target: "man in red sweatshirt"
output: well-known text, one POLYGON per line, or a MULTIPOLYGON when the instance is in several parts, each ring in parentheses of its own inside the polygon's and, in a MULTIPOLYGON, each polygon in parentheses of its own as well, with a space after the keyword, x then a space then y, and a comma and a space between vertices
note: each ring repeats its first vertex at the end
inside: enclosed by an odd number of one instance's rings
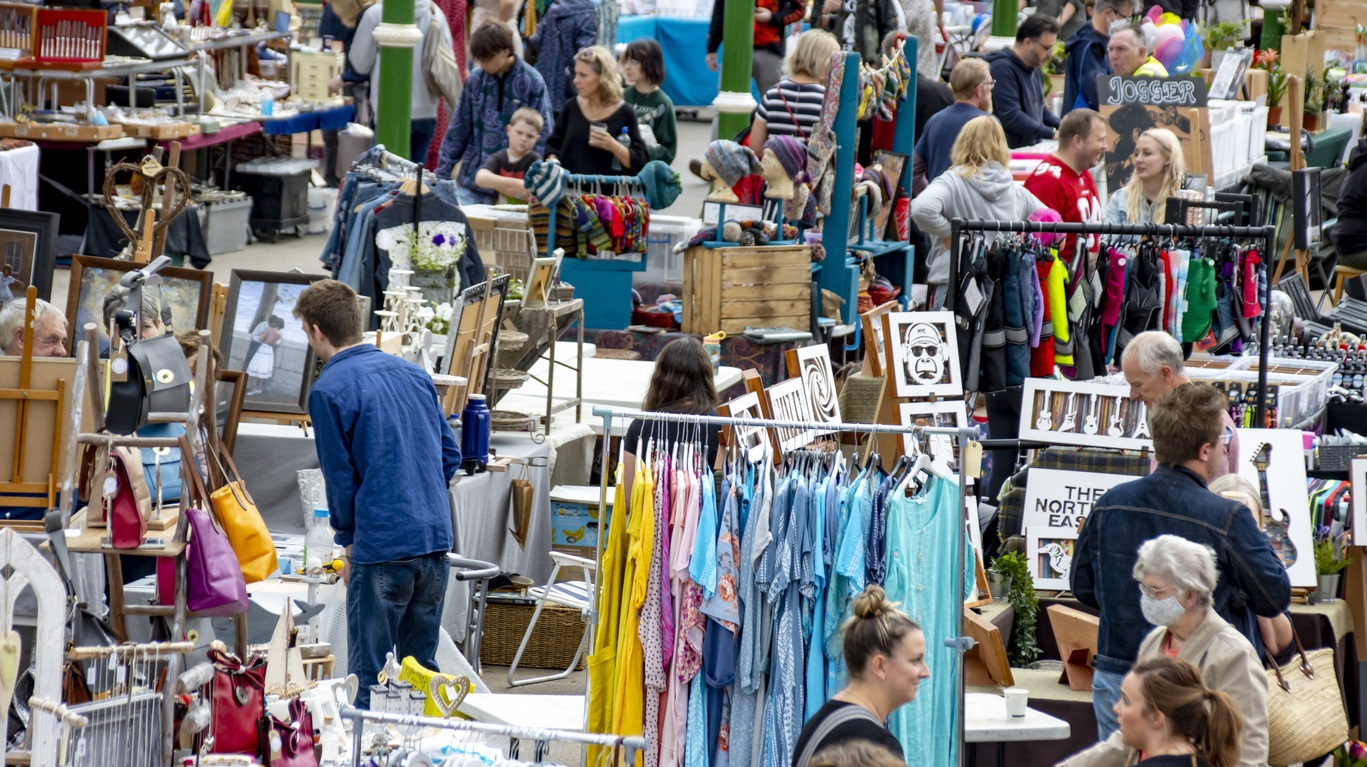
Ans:
MULTIPOLYGON (((761 95, 780 81, 784 56, 784 28, 802 19, 805 12, 805 3, 794 0, 756 0, 753 39, 752 73, 761 95)), ((725 0, 716 0, 713 5, 711 22, 708 31, 706 60, 710 70, 718 71, 717 52, 722 42, 725 0)))
MULTIPOLYGON (((1058 130, 1058 150, 1038 165, 1024 183, 1025 188, 1047 206, 1058 212, 1064 222, 1085 223, 1100 223, 1103 219, 1103 207, 1090 169, 1099 164, 1106 151, 1106 123, 1100 114, 1090 109, 1082 108, 1070 111, 1063 119, 1058 130)), ((1070 264, 1076 252, 1076 235, 1068 235, 1059 253, 1070 264)), ((1099 246, 1098 236, 1089 234, 1086 245, 1089 252, 1095 254, 1099 246)))

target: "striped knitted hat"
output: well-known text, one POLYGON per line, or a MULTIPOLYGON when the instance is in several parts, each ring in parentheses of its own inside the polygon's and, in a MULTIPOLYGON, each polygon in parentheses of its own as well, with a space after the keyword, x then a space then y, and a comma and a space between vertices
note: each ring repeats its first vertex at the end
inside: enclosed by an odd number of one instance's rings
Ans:
POLYGON ((706 159, 727 186, 733 186, 746 176, 759 172, 760 164, 754 152, 748 148, 729 140, 719 139, 710 143, 705 153, 706 159))
POLYGON ((554 205, 563 194, 566 186, 565 172, 561 165, 555 160, 535 160, 526 172, 524 178, 524 184, 528 190, 539 202, 549 207, 554 205))
POLYGON ((773 152, 776 158, 795 183, 807 183, 812 179, 807 171, 808 156, 806 146, 791 136, 781 135, 769 138, 765 143, 764 148, 773 152))

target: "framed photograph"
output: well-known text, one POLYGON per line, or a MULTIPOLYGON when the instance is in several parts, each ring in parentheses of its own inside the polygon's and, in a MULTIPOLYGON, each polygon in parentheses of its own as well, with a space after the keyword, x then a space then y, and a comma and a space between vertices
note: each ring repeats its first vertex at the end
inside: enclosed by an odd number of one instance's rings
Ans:
MULTIPOLYGON (((487 284, 488 295, 486 300, 486 282, 467 287, 454 302, 454 310, 447 336, 441 367, 445 374, 467 378, 469 392, 481 393, 488 378, 487 349, 482 349, 487 343, 490 350, 496 341, 501 319, 502 302, 511 280, 509 275, 499 275, 487 284), (484 363, 471 357, 479 351, 484 363)), ((555 259, 536 259, 550 261, 555 259)))
MULTIPOLYGON (((786 355, 790 377, 800 379, 810 400, 815 420, 838 425, 842 422, 832 365, 827 344, 817 344, 789 351, 786 355)), ((831 433, 823 431, 819 434, 831 433)))
POLYGON ((1129 387, 1124 385, 1035 378, 1027 378, 1024 383, 1019 439, 1070 445, 1137 450, 1153 447, 1148 427, 1147 410, 1143 403, 1129 398, 1129 387))
MULTIPOLYGON (((956 400, 937 402, 904 402, 898 404, 899 423, 903 426, 915 426, 961 428, 967 426, 967 411, 964 402, 956 400)), ((924 443, 932 456, 953 456, 949 465, 957 471, 959 456, 956 439, 950 435, 931 434, 925 436, 924 443)), ((908 433, 902 435, 902 447, 905 454, 913 453, 913 443, 917 441, 916 435, 908 433)))
MULTIPOLYGON (((85 323, 93 323, 97 326, 101 347, 108 344, 107 330, 103 318, 104 299, 126 273, 137 270, 141 266, 128 261, 77 255, 72 258, 71 276, 68 291, 66 315, 68 330, 72 338, 80 338, 85 323)), ((155 290, 163 307, 163 319, 169 311, 168 332, 207 328, 212 290, 212 272, 195 269, 167 267, 159 271, 144 287, 144 293, 155 290)))
POLYGON ((5 303, 4 290, 7 280, 14 298, 19 298, 29 285, 36 287, 39 298, 50 302, 58 231, 59 215, 55 213, 11 209, 0 209, 0 304, 5 303))
POLYGON ((532 266, 523 295, 522 306, 550 303, 549 291, 554 289, 564 251, 558 248, 554 257, 539 258, 533 259, 532 266))
POLYGON ((313 379, 315 356, 304 331, 303 321, 292 314, 299 296, 311 283, 327 278, 323 275, 241 270, 234 269, 231 274, 220 344, 225 369, 243 371, 246 375, 243 403, 246 410, 301 415, 307 413, 307 395, 313 379))
MULTIPOLYGON (((907 155, 880 149, 874 152, 873 161, 875 165, 881 165, 886 175, 894 185, 895 189, 900 189, 904 171, 908 167, 907 155)), ((873 238, 877 240, 897 241, 895 232, 892 236, 888 236, 888 227, 894 205, 895 194, 889 196, 874 217, 873 224, 873 238)))
MULTIPOLYGON (((776 383, 765 390, 769 403, 769 409, 774 420, 811 422, 814 418, 810 401, 800 379, 793 378, 776 383)), ((815 429, 795 427, 774 427, 777 455, 805 447, 817 437, 815 429)))
POLYGON ((867 312, 860 315, 863 338, 865 360, 868 360, 870 376, 879 377, 883 376, 883 362, 885 355, 883 339, 884 323, 882 317, 898 308, 898 302, 894 300, 875 307, 867 312))
POLYGON ((1304 460, 1303 432, 1291 429, 1240 429, 1238 433, 1238 473, 1261 491, 1263 511, 1259 524, 1273 549, 1285 566, 1292 587, 1313 589, 1317 584, 1313 547, 1313 534, 1304 460))
POLYGON ((215 400, 215 417, 220 435, 230 454, 235 444, 235 438, 240 424, 246 389, 244 385, 246 376, 243 371, 220 369, 216 371, 215 400))
MULTIPOLYGON (((750 463, 755 463, 763 458, 765 447, 765 430, 763 426, 737 425, 730 427, 730 438, 750 463)), ((760 419, 764 418, 759 395, 753 392, 746 393, 718 407, 719 414, 730 417, 760 419)))
POLYGON ((894 380, 896 397, 901 398, 917 398, 933 396, 956 397, 964 395, 958 356, 957 339, 952 311, 931 312, 894 312, 884 315, 885 363, 894 380))
POLYGON ((1077 536, 1077 529, 1069 527, 1027 529, 1027 544, 1026 553, 1028 566, 1036 589, 1041 590, 1061 591, 1071 589, 1070 578, 1071 563, 1077 536))

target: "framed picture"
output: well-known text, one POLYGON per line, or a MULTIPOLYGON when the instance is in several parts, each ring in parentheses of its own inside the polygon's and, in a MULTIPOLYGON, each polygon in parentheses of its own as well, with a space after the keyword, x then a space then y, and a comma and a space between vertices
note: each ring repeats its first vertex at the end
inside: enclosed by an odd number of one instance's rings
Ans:
POLYGON ((1060 591, 1071 589, 1070 578, 1071 563, 1077 536, 1077 529, 1070 527, 1044 527, 1027 530, 1027 563, 1036 589, 1060 591))
POLYGON ((1070 528, 1078 532, 1097 500, 1112 488, 1136 478, 1130 476, 1092 472, 1033 468, 1026 486, 1025 503, 1021 523, 1023 529, 1038 528, 1070 528))
POLYGON ((832 366, 827 344, 816 344, 786 352, 789 376, 801 380, 811 403, 812 411, 816 421, 834 424, 842 423, 832 366))
MULTIPOLYGON (((874 154, 874 165, 881 165, 886 175, 894 185, 894 189, 900 189, 903 173, 907 166, 907 155, 886 150, 877 150, 874 154)), ((895 194, 888 197, 873 219, 873 239, 895 241, 899 237, 888 235, 888 227, 894 205, 895 194)))
POLYGON ((898 302, 894 300, 875 307, 867 312, 860 315, 863 338, 865 359, 869 362, 870 375, 880 378, 883 374, 883 361, 885 357, 883 338, 884 324, 883 315, 893 312, 898 306, 898 302))
POLYGON ((58 233, 59 215, 54 213, 13 209, 0 209, 0 303, 4 303, 4 288, 7 281, 14 298, 19 298, 30 284, 37 288, 38 298, 50 301, 58 233))
POLYGON ((884 315, 885 364, 891 372, 895 385, 895 393, 898 398, 916 398, 934 396, 956 397, 964 394, 959 364, 957 341, 952 311, 930 312, 894 312, 884 315))
POLYGON ((220 343, 220 348, 226 369, 243 371, 246 375, 243 404, 246 410, 301 415, 307 413, 307 395, 312 382, 315 365, 315 355, 305 334, 303 322, 292 314, 299 296, 311 283, 327 278, 321 275, 241 270, 234 269, 231 275, 220 343))
POLYGON ((492 350, 501 321, 502 302, 511 280, 510 275, 498 275, 487 284, 488 296, 485 298, 486 282, 467 287, 454 302, 454 311, 447 334, 441 367, 446 374, 468 378, 468 391, 475 393, 482 392, 490 370, 486 359, 484 365, 471 357, 478 352, 487 357, 487 350, 480 349, 487 343, 492 350))
POLYGON ((533 259, 531 270, 524 291, 522 305, 550 303, 549 291, 554 289, 563 255, 563 249, 556 249, 554 257, 539 258, 533 259))
MULTIPOLYGON (((769 403, 769 407, 773 420, 811 422, 814 418, 811 407, 811 403, 800 379, 794 378, 779 382, 765 389, 769 403)), ((810 428, 790 427, 773 427, 776 443, 776 453, 781 454, 803 448, 816 438, 816 431, 810 428)))
MULTIPOLYGON (((754 425, 735 425, 730 428, 730 438, 750 463, 755 463, 763 458, 765 447, 765 427, 754 425)), ((746 392, 745 394, 719 406, 718 410, 721 415, 737 418, 763 419, 763 413, 759 396, 754 392, 746 392)))
MULTIPOLYGON (((108 343, 107 330, 103 317, 104 299, 126 273, 137 270, 141 266, 128 261, 77 255, 72 258, 71 276, 68 291, 66 317, 71 338, 80 338, 85 323, 95 323, 102 347, 108 343)), ((169 310, 168 332, 207 328, 212 289, 212 272, 195 269, 167 267, 160 270, 144 287, 144 292, 156 291, 163 306, 163 319, 169 310)))
POLYGON ((1137 450, 1152 447, 1148 426, 1147 409, 1141 401, 1129 399, 1129 386, 1102 383, 1033 378, 1026 378, 1024 385, 1019 439, 1057 444, 1137 450))
MULTIPOLYGON (((904 402, 898 404, 899 423, 903 426, 916 426, 958 428, 967 427, 967 409, 962 401, 952 400, 940 402, 904 402)), ((957 470, 959 459, 956 440, 950 435, 931 434, 925 436, 925 445, 932 456, 952 456, 951 467, 957 470)), ((913 452, 912 444, 917 441, 916 435, 908 433, 902 435, 902 445, 904 453, 909 454, 913 452)))
POLYGON ((1303 432, 1291 429, 1240 429, 1238 433, 1238 473, 1262 491, 1263 516, 1259 523, 1273 549, 1285 566, 1292 587, 1311 588, 1317 585, 1313 546, 1313 533, 1304 460, 1303 432))
POLYGON ((220 436, 230 454, 235 444, 235 438, 240 424, 246 389, 245 384, 246 375, 243 371, 220 369, 216 371, 215 400, 215 416, 220 436))

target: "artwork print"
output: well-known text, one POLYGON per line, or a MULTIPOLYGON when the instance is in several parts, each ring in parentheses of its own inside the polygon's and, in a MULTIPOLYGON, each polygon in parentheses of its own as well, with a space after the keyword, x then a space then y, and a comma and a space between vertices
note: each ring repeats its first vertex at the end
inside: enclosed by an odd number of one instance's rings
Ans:
POLYGON ((842 423, 832 367, 827 344, 818 344, 797 349, 793 352, 796 362, 796 370, 790 369, 789 374, 800 379, 811 402, 812 411, 816 421, 834 424, 842 423))
MULTIPOLYGON (((769 399, 771 413, 774 420, 797 422, 812 422, 813 416, 810 401, 800 379, 789 379, 775 384, 766 389, 766 394, 769 399)), ((774 433, 778 442, 777 450, 780 454, 801 448, 811 443, 817 437, 813 428, 789 427, 774 427, 774 433)))
POLYGON ((1259 524, 1273 549, 1285 566, 1292 587, 1314 588, 1317 584, 1313 547, 1313 535, 1303 454, 1304 448, 1302 431, 1289 429, 1240 429, 1238 433, 1238 473, 1258 488, 1264 509, 1259 524))
MULTIPOLYGON (((69 332, 76 338, 86 323, 95 323, 101 349, 108 348, 108 335, 103 316, 104 298, 127 273, 137 268, 132 262, 78 255, 73 257, 72 274, 68 292, 67 317, 69 332)), ((146 296, 149 292, 161 308, 162 318, 169 332, 206 328, 212 275, 201 270, 167 267, 149 279, 143 289, 146 296)), ((137 312, 139 307, 126 307, 137 312)))
MULTIPOLYGON (((756 425, 746 425, 739 424, 731 426, 731 438, 736 446, 750 463, 758 462, 763 456, 765 447, 765 427, 756 425)), ((719 410, 725 410, 724 415, 734 418, 763 419, 763 413, 759 396, 754 392, 748 392, 724 404, 719 410)))
POLYGON ((0 306, 14 299, 23 299, 27 287, 32 283, 34 255, 36 251, 38 236, 34 233, 0 228, 0 306))
POLYGON ((1028 529, 1026 554, 1029 568, 1036 589, 1061 591, 1070 589, 1071 562, 1074 552, 1077 536, 1076 529, 1068 527, 1028 529))
POLYGON ((962 396, 963 390, 958 359, 959 352, 951 311, 933 312, 896 312, 885 315, 884 337, 887 365, 894 379, 896 397, 911 398, 933 396, 962 396))
POLYGON ((226 368, 246 372, 244 406, 248 410, 303 414, 314 365, 314 354, 304 330, 303 321, 293 315, 299 297, 312 281, 324 278, 319 276, 233 270, 221 344, 226 368))
POLYGON ((1019 431, 1021 439, 1057 444, 1137 450, 1152 447, 1147 411, 1142 402, 1130 399, 1128 386, 1103 383, 1027 378, 1024 385, 1019 431))
MULTIPOLYGON (((960 401, 922 402, 898 403, 899 425, 943 428, 961 428, 967 426, 967 413, 964 403, 960 401)), ((958 470, 958 455, 955 437, 947 434, 931 434, 925 436, 923 444, 932 457, 944 459, 953 469, 958 470)), ((918 437, 913 434, 902 434, 903 453, 913 454, 918 437)))
POLYGON ((38 298, 50 301, 55 261, 59 217, 57 213, 11 209, 0 209, 0 304, 5 303, 5 286, 9 286, 14 298, 21 298, 28 285, 36 286, 38 298))

